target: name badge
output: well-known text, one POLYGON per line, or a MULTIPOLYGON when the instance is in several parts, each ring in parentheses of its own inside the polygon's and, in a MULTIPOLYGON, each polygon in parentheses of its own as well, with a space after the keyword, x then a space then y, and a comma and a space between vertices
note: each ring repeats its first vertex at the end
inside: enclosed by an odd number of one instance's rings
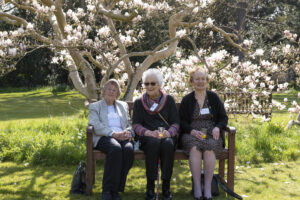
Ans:
POLYGON ((155 110, 158 105, 159 104, 155 103, 151 106, 150 110, 153 111, 155 110))
POLYGON ((210 114, 210 112, 208 108, 202 108, 204 109, 200 109, 200 113, 201 115, 210 114))

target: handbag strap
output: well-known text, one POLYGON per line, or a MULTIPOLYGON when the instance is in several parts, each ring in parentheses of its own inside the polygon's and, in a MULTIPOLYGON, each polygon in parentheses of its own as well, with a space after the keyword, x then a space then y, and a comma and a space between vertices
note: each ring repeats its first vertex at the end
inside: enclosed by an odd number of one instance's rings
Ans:
POLYGON ((169 124, 162 115, 158 112, 158 114, 163 121, 168 125, 169 128, 170 126, 169 124))
POLYGON ((234 192, 223 183, 220 178, 219 174, 214 174, 214 176, 217 180, 218 184, 218 186, 219 184, 223 191, 224 191, 233 197, 237 199, 242 200, 243 198, 239 195, 234 192))

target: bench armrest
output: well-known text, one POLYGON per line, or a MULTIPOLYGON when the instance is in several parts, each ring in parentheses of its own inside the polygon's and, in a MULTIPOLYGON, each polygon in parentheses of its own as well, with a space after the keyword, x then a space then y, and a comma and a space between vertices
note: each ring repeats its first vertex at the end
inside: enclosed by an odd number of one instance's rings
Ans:
POLYGON ((91 134, 92 135, 94 130, 92 125, 88 125, 86 129, 86 131, 87 135, 91 134))
POLYGON ((236 132, 236 131, 235 127, 233 127, 227 126, 225 129, 226 133, 227 131, 229 135, 231 134, 235 134, 236 132))

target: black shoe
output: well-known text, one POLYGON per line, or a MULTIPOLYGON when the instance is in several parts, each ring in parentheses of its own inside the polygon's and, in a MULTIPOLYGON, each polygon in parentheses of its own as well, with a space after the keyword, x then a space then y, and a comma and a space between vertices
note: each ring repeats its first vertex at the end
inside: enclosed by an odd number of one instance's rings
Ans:
POLYGON ((201 195, 201 197, 196 198, 198 197, 194 197, 194 200, 204 200, 204 199, 201 195))
POLYGON ((117 192, 113 192, 111 193, 112 197, 112 200, 122 200, 118 193, 117 192))
POLYGON ((102 200, 113 200, 112 197, 111 192, 102 192, 102 200))
POLYGON ((163 190, 163 200, 172 200, 172 196, 170 191, 169 190, 165 190, 164 192, 163 190))
POLYGON ((204 199, 202 200, 212 200, 212 197, 208 198, 209 197, 204 197, 204 199))
POLYGON ((146 196, 146 200, 155 200, 155 196, 154 189, 147 189, 146 196))

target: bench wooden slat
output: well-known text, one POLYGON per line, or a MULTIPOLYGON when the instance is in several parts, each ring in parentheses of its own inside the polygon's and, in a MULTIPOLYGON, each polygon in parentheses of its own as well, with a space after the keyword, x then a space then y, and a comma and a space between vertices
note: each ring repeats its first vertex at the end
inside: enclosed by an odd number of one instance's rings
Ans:
MULTIPOLYGON (((184 154, 183 150, 181 150, 177 149, 175 153, 174 158, 176 160, 188 160, 188 157, 184 154)), ((106 158, 106 154, 98 150, 94 149, 93 151, 94 157, 97 160, 104 160, 106 158)), ((145 155, 143 151, 141 150, 136 150, 134 153, 134 159, 137 160, 145 160, 145 155)), ((228 159, 228 149, 224 149, 222 153, 218 159, 228 159)))

